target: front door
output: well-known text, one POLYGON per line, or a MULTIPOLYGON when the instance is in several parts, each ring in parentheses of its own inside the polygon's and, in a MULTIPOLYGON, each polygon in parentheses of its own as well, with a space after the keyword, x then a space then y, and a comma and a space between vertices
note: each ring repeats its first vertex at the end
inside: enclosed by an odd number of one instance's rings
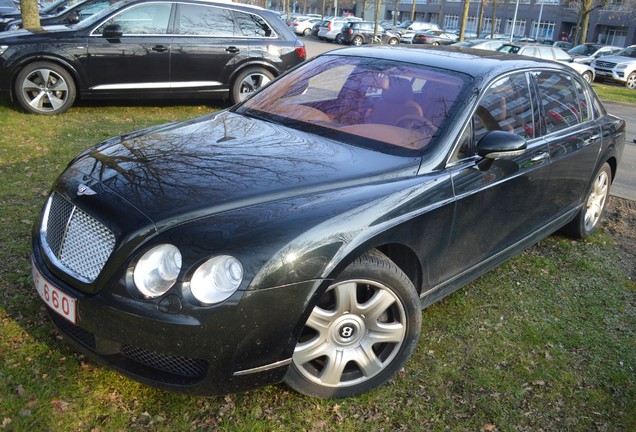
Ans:
POLYGON ((173 4, 169 3, 146 3, 128 8, 110 18, 95 29, 89 39, 88 56, 89 80, 88 87, 91 93, 98 94, 102 97, 106 94, 128 96, 135 94, 144 95, 150 93, 168 93, 170 84, 169 69, 171 38, 167 33, 173 4), (113 24, 121 26, 123 37, 115 39, 108 39, 102 36, 105 27, 113 24))

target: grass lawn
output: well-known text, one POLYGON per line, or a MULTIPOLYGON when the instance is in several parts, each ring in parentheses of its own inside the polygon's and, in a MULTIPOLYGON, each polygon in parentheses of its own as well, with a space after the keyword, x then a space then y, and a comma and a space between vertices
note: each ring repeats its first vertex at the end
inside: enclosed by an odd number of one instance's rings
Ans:
POLYGON ((280 385, 223 397, 199 397, 171 394, 141 385, 91 362, 68 347, 57 336, 30 282, 30 231, 54 179, 75 154, 108 137, 150 125, 197 116, 219 107, 198 105, 144 105, 134 106, 82 105, 61 116, 49 117, 23 114, 7 102, 0 102, 0 430, 17 431, 300 431, 636 431, 636 284, 619 264, 614 239, 602 231, 587 240, 577 242, 555 235, 423 312, 422 336, 414 356, 403 371, 385 386, 360 397, 334 401, 306 398, 280 385))

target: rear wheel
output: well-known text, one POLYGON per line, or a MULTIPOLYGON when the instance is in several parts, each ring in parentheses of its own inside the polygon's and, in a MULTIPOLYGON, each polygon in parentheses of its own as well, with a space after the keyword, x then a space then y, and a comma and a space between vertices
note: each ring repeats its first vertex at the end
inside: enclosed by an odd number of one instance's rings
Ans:
POLYGON ((632 89, 636 89, 636 72, 632 72, 627 78, 626 85, 627 88, 632 89))
POLYGON ((400 41, 396 38, 391 38, 390 40, 389 38, 388 44, 391 45, 397 45, 399 42, 400 41))
POLYGON ((68 110, 73 104, 76 97, 76 87, 71 75, 62 67, 50 62, 37 62, 26 65, 17 76, 14 89, 16 98, 21 106, 27 111, 32 113, 49 115, 60 114, 68 110))
POLYGON ((234 81, 231 91, 231 99, 233 104, 243 101, 248 96, 263 86, 264 86, 274 79, 274 75, 266 69, 260 68, 249 68, 239 73, 239 74, 234 81))
POLYGON ((604 163, 594 176, 593 181, 587 193, 586 199, 583 206, 577 215, 563 230, 568 235, 577 238, 583 238, 588 236, 595 232, 599 225, 599 223, 608 200, 611 182, 611 169, 608 163, 604 163))
POLYGON ((593 76, 591 72, 589 71, 587 71, 582 74, 582 75, 585 81, 589 83, 592 83, 593 79, 593 76))
POLYGON ((342 44, 344 42, 344 38, 342 34, 340 33, 338 33, 335 38, 335 42, 339 44, 342 44))
POLYGON ((352 44, 358 46, 362 45, 363 44, 363 40, 362 37, 358 36, 355 36, 352 41, 352 44))
POLYGON ((381 385, 399 371, 411 355, 417 343, 421 325, 421 311, 419 298, 411 281, 389 258, 377 251, 373 251, 360 257, 347 267, 322 296, 312 310, 293 354, 292 362, 284 381, 295 390, 306 395, 329 398, 347 397, 363 393, 381 385))
POLYGON ((310 36, 311 32, 311 29, 308 28, 303 31, 303 36, 307 37, 310 36))

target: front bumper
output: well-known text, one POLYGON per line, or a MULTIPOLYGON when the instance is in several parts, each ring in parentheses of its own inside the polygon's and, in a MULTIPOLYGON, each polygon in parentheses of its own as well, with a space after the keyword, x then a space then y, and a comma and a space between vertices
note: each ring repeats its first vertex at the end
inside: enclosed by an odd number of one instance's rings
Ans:
POLYGON ((41 275, 51 284, 76 300, 77 308, 77 326, 47 307, 53 322, 64 337, 81 352, 136 380, 161 389, 186 393, 212 395, 234 393, 280 382, 286 373, 309 299, 319 285, 319 280, 262 290, 244 292, 242 298, 234 304, 175 313, 162 312, 151 305, 130 305, 138 300, 107 295, 108 288, 95 295, 84 294, 59 279, 46 267, 38 248, 34 247, 33 264, 41 275))
POLYGON ((623 70, 612 69, 600 68, 596 67, 595 70, 595 74, 597 78, 610 79, 622 83, 626 82, 626 75, 623 70))

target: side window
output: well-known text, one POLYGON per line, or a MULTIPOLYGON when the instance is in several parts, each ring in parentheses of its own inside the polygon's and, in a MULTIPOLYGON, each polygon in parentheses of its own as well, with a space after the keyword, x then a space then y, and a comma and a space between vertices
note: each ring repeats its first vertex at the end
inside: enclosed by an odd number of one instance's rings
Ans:
POLYGON ((525 73, 521 73, 502 78, 493 83, 484 93, 468 126, 460 138, 459 146, 452 159, 456 160, 472 156, 475 152, 475 146, 481 138, 489 132, 495 130, 500 130, 513 132, 527 139, 533 138, 537 135, 535 131, 538 115, 532 103, 530 87, 525 73))
POLYGON ((176 33, 183 35, 217 36, 222 37, 232 37, 238 33, 231 11, 221 8, 190 4, 179 4, 179 24, 176 33))
POLYGON ((124 35, 166 35, 169 22, 172 4, 168 3, 152 3, 135 6, 125 10, 102 24, 96 31, 97 34, 101 34, 105 26, 113 24, 121 25, 124 35))
POLYGON ((580 104, 575 85, 575 81, 569 76, 558 72, 547 71, 536 74, 544 114, 546 119, 546 127, 549 134, 575 125, 581 122, 580 104))
POLYGON ((591 116, 590 111, 587 104, 586 95, 585 91, 582 86, 578 81, 574 80, 578 96, 578 110, 580 114, 581 121, 584 122, 590 120, 591 116))
POLYGON ((250 37, 269 37, 273 35, 273 32, 271 28, 263 18, 257 15, 253 14, 235 11, 234 14, 243 36, 250 37))

